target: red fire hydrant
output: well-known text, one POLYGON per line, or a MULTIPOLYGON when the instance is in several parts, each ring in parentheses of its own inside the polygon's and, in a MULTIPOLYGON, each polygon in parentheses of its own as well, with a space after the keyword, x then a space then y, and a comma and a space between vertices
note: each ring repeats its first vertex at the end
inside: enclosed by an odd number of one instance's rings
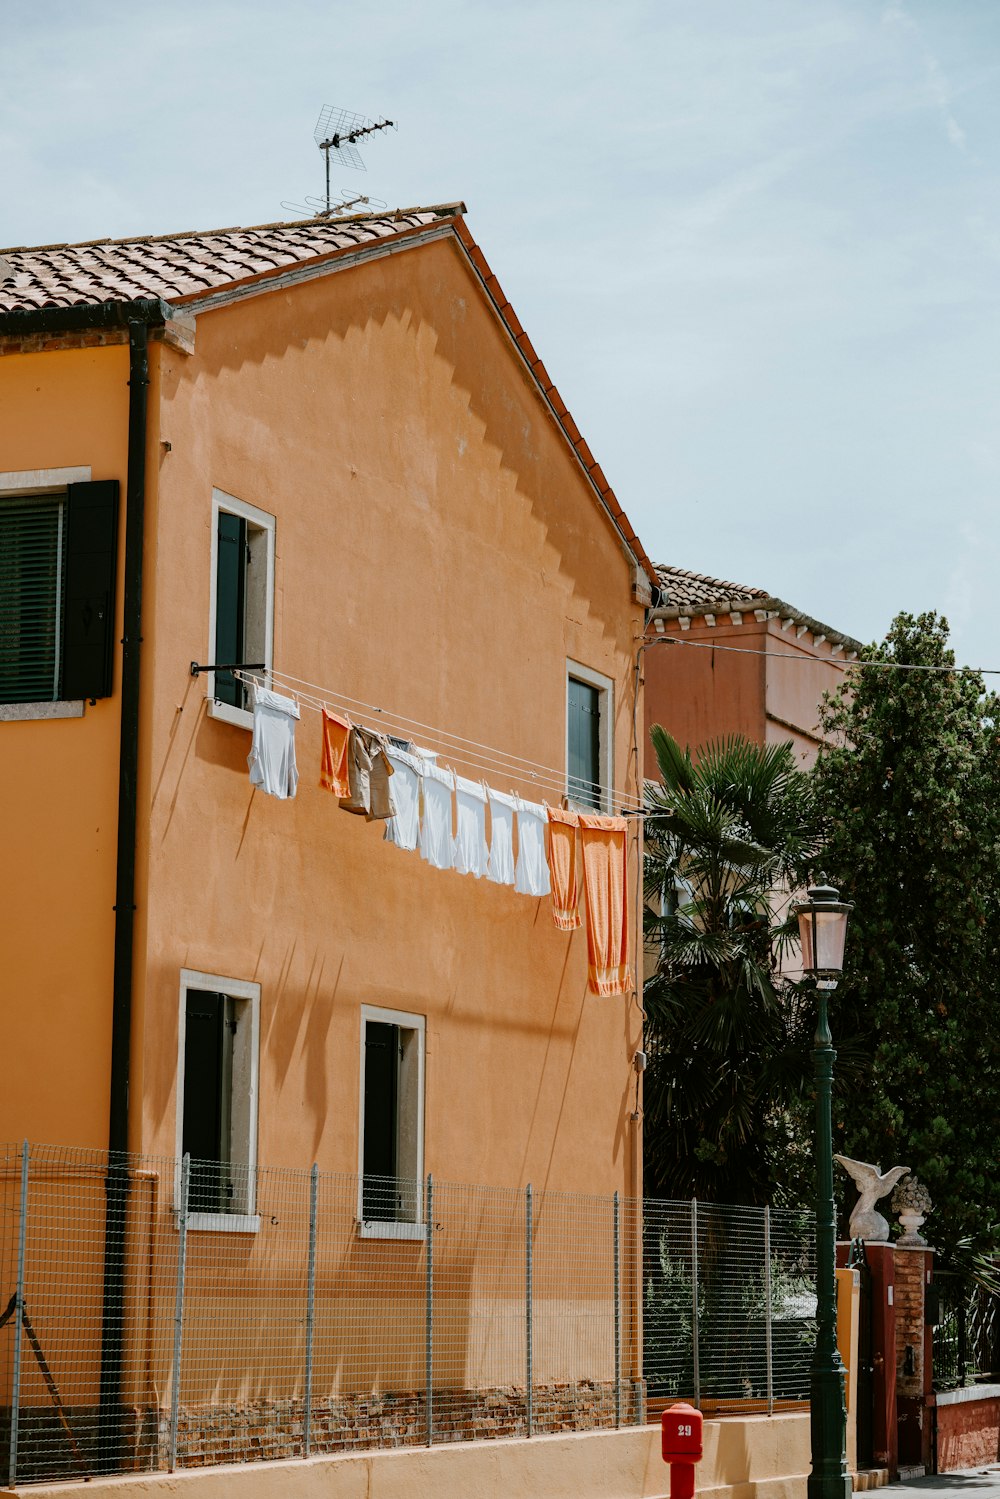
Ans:
POLYGON ((686 1402, 679 1402, 666 1409, 661 1416, 662 1459, 670 1465, 670 1499, 694 1499, 695 1489, 694 1464, 702 1459, 703 1416, 701 1412, 686 1402))

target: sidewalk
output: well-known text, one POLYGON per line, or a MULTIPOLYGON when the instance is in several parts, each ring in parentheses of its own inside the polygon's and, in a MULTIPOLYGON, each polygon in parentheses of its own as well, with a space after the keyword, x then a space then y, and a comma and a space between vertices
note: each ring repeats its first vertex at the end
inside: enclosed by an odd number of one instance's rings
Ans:
POLYGON ((930 1499, 932 1495, 943 1494, 968 1495, 970 1499, 1000 1499, 1000 1464, 992 1464, 984 1467, 922 1477, 892 1484, 879 1492, 894 1496, 911 1496, 915 1499, 930 1499))

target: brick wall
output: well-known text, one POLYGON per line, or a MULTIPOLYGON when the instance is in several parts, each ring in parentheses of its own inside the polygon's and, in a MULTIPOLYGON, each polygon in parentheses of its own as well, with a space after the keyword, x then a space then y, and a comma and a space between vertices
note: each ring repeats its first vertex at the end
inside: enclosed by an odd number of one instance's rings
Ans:
POLYGON ((939 1404, 937 1410, 937 1464, 939 1473, 998 1463, 1000 1459, 1000 1393, 989 1398, 965 1400, 955 1403, 939 1404))
MULTIPOLYGON (((183 1468, 302 1457, 304 1408, 302 1400, 260 1401, 213 1407, 180 1407, 178 1423, 177 1466, 183 1468)), ((403 1392, 314 1401, 310 1444, 315 1454, 426 1444, 427 1413, 425 1392, 403 1392)), ((51 1407, 22 1407, 19 1424, 18 1477, 37 1481, 79 1477, 95 1470, 97 1446, 97 1409, 72 1407, 65 1412, 77 1452, 51 1407)), ((437 1443, 527 1436, 527 1406, 524 1387, 509 1386, 477 1391, 435 1389, 433 1407, 433 1442, 437 1443)), ((535 1387, 532 1396, 532 1432, 546 1434, 614 1428, 616 1418, 613 1382, 578 1381, 535 1387)), ((170 1410, 127 1410, 122 1429, 123 1467, 132 1471, 167 1469, 170 1451, 170 1410)), ((621 1384, 621 1419, 623 1426, 636 1421, 635 1392, 630 1380, 621 1384)), ((0 1460, 5 1459, 9 1437, 9 1413, 0 1412, 0 1460)))

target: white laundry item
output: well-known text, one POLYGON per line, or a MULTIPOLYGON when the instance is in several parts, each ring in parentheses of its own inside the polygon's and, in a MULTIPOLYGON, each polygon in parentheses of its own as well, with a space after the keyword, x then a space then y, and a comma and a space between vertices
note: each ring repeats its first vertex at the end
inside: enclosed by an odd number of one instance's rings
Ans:
POLYGON ((300 716, 299 707, 293 699, 258 686, 254 689, 253 736, 248 762, 251 784, 269 794, 284 799, 295 796, 298 779, 295 752, 295 724, 300 716))
POLYGON ((423 783, 423 807, 419 841, 421 856, 434 867, 441 869, 453 868, 453 808, 454 772, 427 761, 424 766, 423 783))
POLYGON ((457 872, 482 878, 487 872, 488 850, 486 840, 486 788, 481 784, 456 775, 455 782, 457 815, 456 820, 457 829, 454 841, 453 866, 457 872))
POLYGON ((392 786, 392 796, 396 811, 395 815, 386 822, 386 839, 403 850, 410 851, 416 850, 419 841, 421 785, 426 763, 408 752, 390 745, 387 751, 389 761, 393 769, 392 786))
POLYGON ((518 849, 514 886, 518 892, 538 897, 550 894, 549 870, 545 850, 545 828, 547 820, 545 809, 542 805, 526 802, 514 797, 517 815, 518 849))
POLYGON ((513 885, 515 881, 515 869, 513 836, 515 801, 513 797, 488 788, 491 822, 491 837, 487 871, 487 876, 491 881, 506 885, 513 885))

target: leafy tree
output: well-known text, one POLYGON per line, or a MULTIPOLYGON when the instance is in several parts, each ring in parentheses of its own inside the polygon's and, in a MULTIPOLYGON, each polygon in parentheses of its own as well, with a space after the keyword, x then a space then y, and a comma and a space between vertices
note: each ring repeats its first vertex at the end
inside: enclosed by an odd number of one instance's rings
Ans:
POLYGON ((808 1085, 812 1023, 796 987, 782 978, 781 965, 789 934, 783 911, 798 868, 815 853, 817 825, 811 778, 796 768, 790 744, 761 746, 737 736, 701 747, 697 761, 658 725, 650 731, 663 782, 649 788, 645 826, 648 949, 657 955, 656 971, 646 984, 645 1181, 651 1194, 672 1197, 698 1196, 729 1203, 800 1202, 810 1197, 811 1131, 796 1130, 789 1108, 808 1085))
POLYGON ((977 673, 891 669, 954 666, 946 621, 933 614, 900 614, 881 645, 864 650, 860 660, 892 663, 892 667, 857 668, 825 707, 824 724, 835 743, 822 752, 815 770, 816 793, 825 824, 824 866, 845 897, 854 901, 844 975, 831 1004, 834 1045, 865 1057, 864 1083, 834 1108, 838 1150, 884 1166, 906 1163, 929 1187, 935 1208, 924 1231, 937 1246, 953 1254, 1000 1247, 1000 1173, 997 1169, 1000 1114, 1000 746, 996 702, 977 673))

